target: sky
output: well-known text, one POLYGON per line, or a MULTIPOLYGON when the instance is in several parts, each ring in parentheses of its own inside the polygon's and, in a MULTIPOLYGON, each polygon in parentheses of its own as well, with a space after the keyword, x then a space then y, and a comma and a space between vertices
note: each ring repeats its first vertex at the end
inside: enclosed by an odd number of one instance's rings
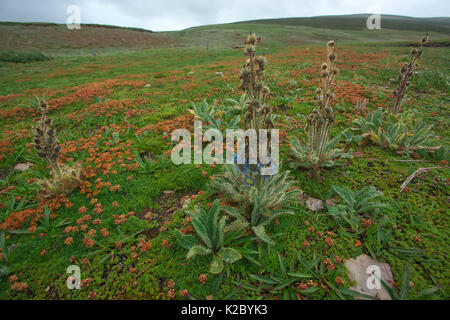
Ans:
POLYGON ((0 0, 0 21, 33 22, 45 22, 66 23, 69 17, 75 15, 76 11, 66 12, 71 4, 79 8, 80 23, 90 23, 142 28, 155 31, 164 31, 179 30, 195 26, 268 18, 299 17, 306 17, 322 15, 352 14, 359 13, 371 13, 392 14, 419 17, 435 17, 450 16, 450 1, 446 0, 373 0, 369 1, 347 0, 0 0))

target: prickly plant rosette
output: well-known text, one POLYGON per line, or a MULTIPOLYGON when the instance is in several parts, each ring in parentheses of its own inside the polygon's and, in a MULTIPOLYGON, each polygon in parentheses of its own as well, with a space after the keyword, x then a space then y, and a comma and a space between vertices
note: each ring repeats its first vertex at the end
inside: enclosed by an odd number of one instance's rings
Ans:
POLYGON ((76 163, 74 166, 62 165, 59 168, 59 172, 51 171, 52 178, 46 179, 41 179, 36 182, 41 188, 39 195, 40 198, 51 198, 60 195, 69 195, 74 190, 82 183, 83 173, 81 163, 76 163))
POLYGON ((38 125, 34 128, 35 141, 35 147, 39 156, 47 161, 51 168, 51 178, 38 180, 37 183, 41 188, 39 195, 40 198, 51 198, 62 194, 64 195, 68 195, 81 184, 82 176, 82 168, 81 163, 77 163, 72 167, 68 165, 61 165, 59 162, 59 157, 61 148, 58 144, 54 128, 53 128, 51 119, 47 117, 48 107, 47 103, 43 100, 40 100, 40 108, 41 116, 38 125))

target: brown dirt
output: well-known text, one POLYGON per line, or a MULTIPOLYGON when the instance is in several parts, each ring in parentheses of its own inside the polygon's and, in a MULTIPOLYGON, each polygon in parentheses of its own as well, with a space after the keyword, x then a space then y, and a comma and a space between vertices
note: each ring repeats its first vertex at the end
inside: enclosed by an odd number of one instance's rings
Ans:
POLYGON ((145 230, 144 233, 149 239, 155 238, 159 233, 161 227, 165 226, 165 223, 171 219, 172 215, 183 207, 183 203, 182 199, 193 194, 193 192, 178 194, 174 192, 163 192, 155 201, 158 205, 160 209, 146 209, 137 215, 140 219, 144 219, 150 222, 157 222, 157 227, 145 230))

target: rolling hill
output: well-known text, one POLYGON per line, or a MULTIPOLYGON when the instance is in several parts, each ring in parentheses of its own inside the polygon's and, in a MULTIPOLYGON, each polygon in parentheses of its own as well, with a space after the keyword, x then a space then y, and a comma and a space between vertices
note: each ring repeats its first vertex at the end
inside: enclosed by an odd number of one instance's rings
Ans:
POLYGON ((2 50, 38 50, 51 53, 83 49, 92 50, 102 50, 110 48, 123 49, 155 48, 162 47, 201 47, 210 49, 227 47, 234 48, 241 46, 243 37, 249 32, 255 32, 264 37, 265 46, 293 45, 323 42, 332 38, 338 41, 350 43, 354 42, 375 43, 398 43, 409 44, 418 40, 426 32, 430 32, 430 38, 438 43, 446 45, 450 42, 450 17, 421 18, 387 15, 382 15, 381 30, 369 30, 365 27, 368 14, 353 15, 327 16, 296 18, 270 19, 246 21, 231 23, 194 27, 179 31, 157 32, 142 29, 88 24, 82 25, 81 30, 68 30, 64 24, 0 22, 0 37, 2 41, 2 50))

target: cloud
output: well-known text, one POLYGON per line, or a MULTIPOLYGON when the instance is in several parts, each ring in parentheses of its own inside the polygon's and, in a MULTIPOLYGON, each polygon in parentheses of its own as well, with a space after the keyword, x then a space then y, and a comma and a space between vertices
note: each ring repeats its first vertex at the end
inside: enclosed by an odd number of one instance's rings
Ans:
POLYGON ((0 21, 49 22, 65 23, 68 16, 66 12, 68 6, 72 4, 79 6, 81 10, 81 22, 145 28, 157 31, 178 30, 194 26, 209 24, 226 23, 245 20, 268 18, 293 17, 340 14, 365 13, 372 13, 376 11, 386 14, 395 14, 420 17, 443 16, 450 14, 450 2, 446 0, 432 0, 428 1, 414 0, 373 0, 369 1, 347 0, 256 0, 136 0, 130 1, 112 0, 0 0, 0 21))

